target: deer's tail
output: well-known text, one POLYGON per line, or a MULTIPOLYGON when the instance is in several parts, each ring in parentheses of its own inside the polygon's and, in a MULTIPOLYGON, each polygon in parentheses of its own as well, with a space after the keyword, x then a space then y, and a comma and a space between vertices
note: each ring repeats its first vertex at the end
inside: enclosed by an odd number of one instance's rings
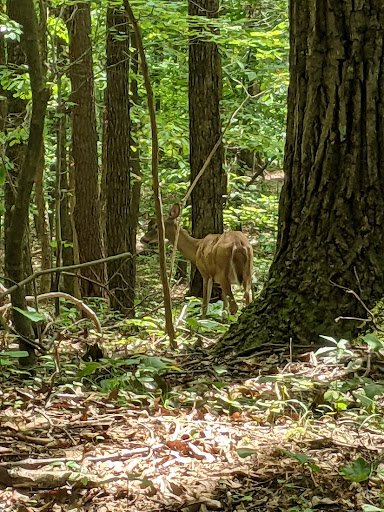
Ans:
POLYGON ((245 246, 241 244, 237 244, 233 246, 232 253, 232 263, 237 282, 245 288, 247 285, 247 288, 251 286, 253 266, 253 251, 251 246, 245 246))

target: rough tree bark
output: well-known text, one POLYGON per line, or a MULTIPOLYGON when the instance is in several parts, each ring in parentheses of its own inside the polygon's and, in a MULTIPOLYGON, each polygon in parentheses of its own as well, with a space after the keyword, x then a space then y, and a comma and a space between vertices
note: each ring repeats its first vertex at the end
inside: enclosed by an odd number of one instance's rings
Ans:
MULTIPOLYGON (((5 151, 6 160, 7 158, 12 165, 12 169, 8 168, 6 174, 4 188, 4 205, 5 209, 4 226, 4 246, 7 246, 10 225, 15 199, 17 177, 23 164, 26 150, 26 143, 21 140, 18 143, 6 146, 5 151)), ((14 96, 12 91, 6 91, 7 103, 7 116, 6 129, 8 138, 12 137, 12 132, 15 132, 15 139, 19 139, 18 135, 18 131, 22 129, 26 115, 26 110, 27 104, 26 100, 14 96)), ((22 42, 7 40, 7 62, 8 68, 13 70, 16 75, 25 71, 26 60, 26 56, 22 48, 22 42)), ((17 19, 20 15, 21 4, 14 0, 7 0, 6 9, 8 16, 12 19, 17 19)), ((23 247, 25 247, 25 239, 23 239, 23 247)))
MULTIPOLYGON (((42 151, 44 122, 49 92, 46 87, 39 43, 39 35, 37 19, 33 0, 14 0, 8 4, 14 3, 17 8, 9 11, 15 21, 21 24, 23 28, 22 45, 27 61, 32 93, 32 109, 28 143, 24 160, 17 179, 15 199, 15 204, 10 214, 5 255, 5 270, 6 276, 10 283, 20 282, 23 278, 23 239, 28 219, 30 197, 40 156, 42 151)), ((25 364, 32 364, 35 358, 34 350, 26 343, 25 338, 34 339, 33 329, 29 320, 17 311, 13 309, 13 320, 15 328, 20 335, 19 341, 20 349, 28 351, 29 356, 21 360, 25 364)), ((15 290, 11 295, 12 305, 21 309, 26 309, 25 291, 23 287, 15 290)))
MULTIPOLYGON (((80 263, 103 258, 104 253, 101 233, 100 218, 100 209, 98 183, 98 160, 93 67, 91 38, 91 8, 89 3, 77 3, 68 8, 66 21, 69 35, 69 51, 70 61, 69 74, 71 82, 71 101, 74 105, 72 111, 72 155, 75 171, 75 198, 74 219, 79 251, 80 263)), ((82 270, 84 277, 89 278, 81 281, 82 296, 104 296, 104 290, 97 283, 105 284, 105 264, 82 270)))
MULTIPOLYGON (((200 28, 193 22, 189 45, 189 110, 191 183, 201 169, 209 154, 221 135, 221 126, 219 106, 221 95, 221 60, 216 43, 212 42, 204 32, 209 29, 202 23, 205 28, 200 28)), ((201 238, 210 233, 223 233, 223 212, 224 196, 226 192, 226 176, 222 168, 223 156, 223 148, 221 144, 212 159, 206 171, 197 184, 191 195, 192 205, 192 235, 197 238, 201 238)), ((188 4, 188 15, 193 16, 200 16, 206 20, 218 18, 219 9, 219 0, 190 0, 188 4)), ((192 295, 202 296, 202 279, 197 269, 192 275, 190 291, 192 295)))
POLYGON ((229 330, 217 350, 234 346, 238 352, 252 351, 262 344, 271 340, 301 342, 319 342, 319 335, 352 337, 362 322, 350 320, 335 321, 337 316, 367 317, 355 297, 333 283, 355 290, 369 308, 384 294, 384 232, 382 228, 384 217, 384 102, 383 95, 384 73, 384 3, 377 0, 367 0, 363 2, 318 0, 297 0, 290 3, 291 41, 287 133, 284 168, 285 181, 280 200, 278 243, 268 282, 260 297, 243 312, 238 321, 229 330))
MULTIPOLYGON (((109 8, 107 12, 107 38, 106 43, 107 65, 107 87, 105 95, 106 104, 105 149, 106 240, 107 256, 127 252, 135 254, 136 234, 136 218, 130 216, 130 206, 132 199, 132 186, 130 176, 130 156, 129 143, 130 139, 129 88, 129 25, 125 9, 109 8)), ((132 317, 134 314, 134 307, 136 267, 136 257, 123 261, 108 261, 108 287, 111 294, 111 308, 132 317)))

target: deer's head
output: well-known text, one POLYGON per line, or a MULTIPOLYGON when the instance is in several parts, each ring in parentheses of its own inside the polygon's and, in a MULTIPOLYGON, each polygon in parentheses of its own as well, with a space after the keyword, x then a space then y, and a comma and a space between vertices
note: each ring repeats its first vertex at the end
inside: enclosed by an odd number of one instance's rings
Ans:
MULTIPOLYGON (((175 238, 176 228, 177 228, 176 221, 180 214, 180 206, 177 204, 175 204, 170 208, 168 217, 164 218, 165 236, 169 241, 173 243, 175 238)), ((157 222, 155 219, 151 219, 149 222, 147 231, 141 239, 141 243, 146 244, 153 244, 158 243, 158 231, 157 222)))

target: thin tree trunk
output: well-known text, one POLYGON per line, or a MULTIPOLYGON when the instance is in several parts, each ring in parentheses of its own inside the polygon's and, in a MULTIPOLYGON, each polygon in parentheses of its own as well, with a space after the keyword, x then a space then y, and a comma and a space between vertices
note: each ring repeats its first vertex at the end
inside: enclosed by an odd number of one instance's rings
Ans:
MULTIPOLYGON (((44 161, 43 150, 39 160, 36 174, 35 191, 35 202, 38 214, 37 215, 36 223, 37 235, 40 243, 41 253, 40 261, 41 263, 41 269, 44 270, 52 267, 51 256, 50 237, 50 233, 48 217, 46 209, 45 201, 43 180, 44 174, 44 161)), ((40 281, 39 294, 48 293, 50 290, 51 279, 49 275, 43 275, 40 281)))
MULTIPOLYGON (((75 261, 74 256, 74 248, 73 225, 72 221, 73 217, 73 210, 74 180, 70 181, 66 150, 67 136, 66 124, 67 120, 65 114, 58 122, 57 133, 57 151, 57 170, 61 181, 58 185, 60 192, 60 202, 59 213, 60 219, 62 264, 65 266, 73 265, 75 261)), ((63 275, 63 291, 77 297, 80 296, 79 282, 75 280, 73 276, 63 275)))
MULTIPOLYGON (((136 219, 130 217, 131 189, 129 152, 128 147, 130 139, 129 94, 129 30, 128 19, 124 9, 110 8, 107 12, 107 39, 106 43, 107 63, 107 76, 105 134, 105 182, 106 204, 106 247, 108 256, 129 251, 135 254, 135 241, 136 219)), ((111 293, 111 307, 130 316, 134 316, 135 278, 136 272, 136 259, 132 258, 124 262, 118 261, 108 261, 108 286, 111 293)))
MULTIPOLYGON (((35 202, 38 214, 36 223, 37 235, 40 243, 41 253, 40 262, 42 271, 52 267, 52 258, 50 242, 50 226, 45 202, 44 185, 44 175, 45 153, 43 147, 37 169, 35 184, 35 202)), ((40 26, 40 49, 42 56, 42 60, 43 66, 47 59, 47 12, 46 5, 44 0, 39 0, 40 26)), ((51 280, 50 275, 43 275, 40 281, 39 292, 41 294, 50 292, 51 280)))
MULTIPOLYGON (((4 247, 8 246, 11 219, 15 202, 16 190, 16 182, 25 157, 26 149, 26 143, 21 140, 17 143, 12 145, 8 144, 5 150, 6 159, 11 163, 12 167, 6 170, 4 189, 4 205, 5 209, 4 226, 4 247)), ((7 125, 6 127, 8 139, 12 137, 13 132, 15 132, 15 138, 19 139, 18 132, 22 127, 26 114, 26 108, 27 104, 25 100, 14 96, 12 91, 6 91, 7 101, 7 125)), ((7 61, 9 69, 14 69, 16 73, 21 71, 26 64, 26 57, 21 42, 7 40, 7 61)), ((8 16, 13 20, 20 15, 20 4, 15 0, 7 0, 6 8, 8 16)), ((23 238, 23 248, 25 245, 25 239, 23 238)))
MULTIPOLYGON (((39 35, 36 14, 33 0, 10 0, 9 5, 14 4, 15 9, 10 9, 9 13, 13 19, 23 26, 22 44, 26 55, 30 78, 32 94, 32 110, 28 143, 24 160, 18 176, 14 207, 10 218, 5 257, 5 269, 7 278, 10 283, 18 282, 23 279, 23 240, 28 217, 30 197, 37 169, 39 158, 42 152, 44 121, 49 92, 46 88, 39 44, 39 35)), ((13 318, 15 329, 22 336, 19 340, 20 350, 28 350, 29 356, 21 361, 26 364, 32 364, 35 358, 34 350, 26 343, 25 338, 30 339, 34 338, 33 330, 30 321, 17 311, 13 309, 13 318)), ((25 291, 22 287, 15 290, 11 295, 12 305, 21 309, 26 310, 25 291)))
MULTIPOLYGON (((0 84, 0 132, 5 132, 6 128, 7 114, 7 107, 6 92, 0 84)), ((6 144, 0 144, 0 153, 2 172, 3 173, 0 177, 1 183, 4 183, 6 170, 5 167, 5 158, 6 144)), ((0 65, 5 67, 6 63, 6 51, 5 46, 4 35, 2 32, 0 35, 0 65)), ((3 216, 1 212, 0 217, 0 268, 3 268, 3 251, 4 247, 3 242, 4 238, 3 231, 3 216)), ((3 11, 5 7, 1 6, 1 11, 3 11)))
MULTIPOLYGON (((56 179, 55 227, 57 244, 56 262, 56 266, 64 265, 69 266, 74 264, 73 210, 74 208, 73 200, 74 194, 74 180, 70 183, 68 163, 67 144, 68 144, 67 129, 68 118, 62 92, 63 80, 63 69, 68 66, 69 62, 67 51, 67 42, 58 36, 53 42, 52 52, 55 57, 55 66, 57 89, 57 112, 55 165, 56 179)), ((80 298, 79 281, 72 276, 68 275, 63 275, 60 282, 58 282, 59 276, 56 277, 55 289, 61 289, 67 293, 80 298)))
MULTIPOLYGON (((75 183, 75 195, 74 220, 78 245, 80 263, 102 258, 104 253, 100 222, 100 209, 98 183, 98 159, 93 68, 91 38, 91 12, 90 4, 84 3, 78 3, 68 8, 68 14, 66 22, 69 34, 69 47, 70 63, 69 74, 71 82, 72 122, 72 156, 74 165, 75 183)), ((81 280, 81 291, 84 296, 104 296, 104 289, 94 283, 105 284, 105 264, 83 270, 83 275, 90 280, 81 280)))
MULTIPOLYGON (((141 183, 140 148, 137 141, 139 126, 131 121, 130 138, 130 155, 129 159, 130 165, 131 191, 131 198, 129 208, 129 216, 130 220, 128 228, 129 234, 129 239, 136 245, 136 237, 139 214, 141 183)), ((139 54, 134 33, 132 31, 131 36, 131 42, 132 50, 130 54, 130 67, 132 71, 132 76, 130 80, 130 99, 132 105, 139 105, 138 83, 136 77, 139 71, 139 54)))
MULTIPOLYGON (((209 40, 203 33, 203 29, 198 29, 194 23, 191 31, 189 46, 189 106, 191 183, 201 169, 209 154, 221 135, 221 126, 219 105, 221 96, 221 61, 216 43, 209 40)), ((221 144, 212 159, 206 171, 198 182, 191 195, 192 205, 192 235, 196 238, 202 238, 210 233, 223 233, 223 213, 224 197, 226 193, 226 176, 222 168, 223 156, 223 148, 221 144)), ((200 16, 206 19, 214 19, 218 17, 219 9, 219 0, 189 0, 188 12, 189 16, 200 16)), ((190 291, 192 295, 202 296, 202 278, 196 269, 192 275, 190 291)))
POLYGON ((175 349, 175 333, 173 324, 170 292, 169 288, 169 284, 166 273, 166 264, 164 238, 164 223, 162 213, 162 205, 159 181, 158 168, 159 149, 156 118, 155 112, 153 92, 150 82, 148 67, 139 25, 138 24, 128 0, 122 0, 135 34, 137 47, 139 54, 142 73, 147 96, 147 102, 151 127, 152 153, 151 157, 152 171, 152 186, 154 193, 156 217, 158 222, 160 278, 162 282, 165 311, 166 330, 170 340, 171 347, 175 349))

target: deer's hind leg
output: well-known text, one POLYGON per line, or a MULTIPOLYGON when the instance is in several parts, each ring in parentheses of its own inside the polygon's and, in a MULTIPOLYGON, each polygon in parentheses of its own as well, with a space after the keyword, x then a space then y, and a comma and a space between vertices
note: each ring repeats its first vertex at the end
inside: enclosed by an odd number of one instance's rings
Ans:
POLYGON ((246 281, 243 283, 244 293, 244 300, 246 305, 249 305, 251 302, 251 290, 252 286, 250 281, 246 281))
POLYGON ((220 284, 222 291, 223 306, 227 311, 228 307, 228 302, 229 304, 229 310, 231 314, 235 314, 237 312, 238 308, 237 304, 233 295, 230 282, 227 278, 220 284))

